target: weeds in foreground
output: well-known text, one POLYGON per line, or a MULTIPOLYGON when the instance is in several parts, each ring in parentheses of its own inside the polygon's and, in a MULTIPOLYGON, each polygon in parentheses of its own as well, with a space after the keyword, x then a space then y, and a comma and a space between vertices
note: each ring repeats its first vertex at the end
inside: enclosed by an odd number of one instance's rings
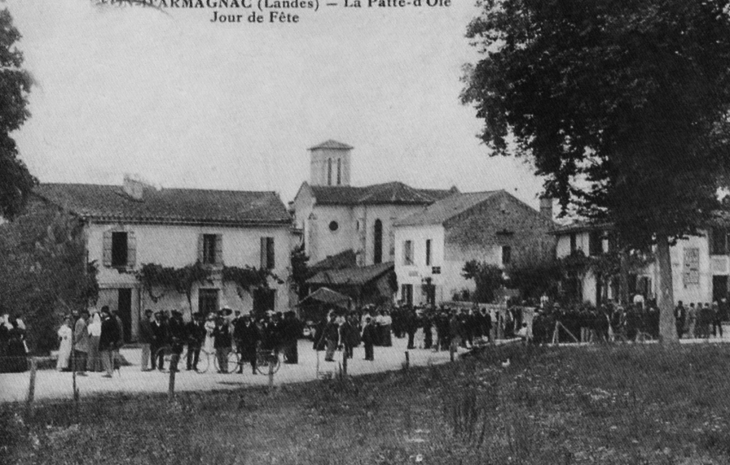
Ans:
POLYGON ((730 400, 730 376, 726 368, 730 347, 702 346, 673 348, 604 346, 589 350, 566 348, 499 348, 472 359, 446 365, 418 368, 357 378, 337 376, 311 383, 285 387, 271 395, 266 389, 180 394, 172 404, 162 396, 110 396, 84 400, 77 404, 39 404, 34 417, 24 417, 22 406, 0 405, 0 463, 154 463, 177 464, 200 463, 411 464, 418 458, 424 463, 521 464, 730 463, 730 400), (508 368, 500 363, 508 356, 512 362, 508 368))

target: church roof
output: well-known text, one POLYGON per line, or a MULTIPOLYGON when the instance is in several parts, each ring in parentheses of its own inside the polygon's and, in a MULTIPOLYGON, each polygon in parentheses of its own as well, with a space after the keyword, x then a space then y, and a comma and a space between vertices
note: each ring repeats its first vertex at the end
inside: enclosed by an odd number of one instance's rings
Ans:
POLYGON ((353 147, 343 143, 331 139, 326 141, 315 146, 309 148, 308 150, 326 149, 343 150, 349 150, 353 148, 353 147))
POLYGON ((363 187, 341 186, 310 186, 317 203, 321 205, 355 205, 359 204, 370 205, 396 204, 417 205, 427 205, 459 192, 454 186, 449 190, 427 189, 414 188, 400 182, 390 182, 363 187))

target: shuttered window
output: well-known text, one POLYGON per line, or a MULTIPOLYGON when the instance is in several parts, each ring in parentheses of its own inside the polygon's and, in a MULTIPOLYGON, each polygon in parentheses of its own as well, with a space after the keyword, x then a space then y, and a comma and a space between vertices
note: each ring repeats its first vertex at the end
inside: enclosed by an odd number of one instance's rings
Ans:
POLYGON ((426 266, 431 266, 431 245, 432 241, 430 239, 426 240, 426 266))
POLYGON ((198 258, 201 263, 209 265, 223 265, 223 250, 222 234, 201 234, 199 238, 198 247, 198 258))
POLYGON ((261 237, 260 242, 261 246, 260 253, 260 268, 270 270, 275 268, 274 237, 261 237))

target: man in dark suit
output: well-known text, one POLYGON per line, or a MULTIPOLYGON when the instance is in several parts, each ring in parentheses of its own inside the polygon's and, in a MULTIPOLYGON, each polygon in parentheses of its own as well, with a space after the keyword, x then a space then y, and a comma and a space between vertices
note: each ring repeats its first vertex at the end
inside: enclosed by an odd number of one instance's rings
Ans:
POLYGON ((153 335, 153 342, 151 346, 153 360, 152 361, 152 369, 159 369, 160 371, 164 370, 164 358, 160 355, 158 359, 158 353, 159 349, 167 345, 168 341, 167 331, 167 327, 162 318, 163 314, 161 310, 158 310, 155 314, 155 320, 151 323, 153 335))
POLYGON ((188 371, 197 369, 201 348, 206 336, 206 331, 204 325, 204 319, 202 314, 197 312, 193 314, 192 320, 185 325, 185 332, 187 339, 188 348, 186 362, 186 368, 188 371))
POLYGON ((364 345, 365 353, 365 360, 374 361, 374 353, 373 348, 376 337, 376 331, 371 321, 371 317, 366 317, 365 321, 365 325, 362 332, 362 341, 364 345))
MULTIPOLYGON (((233 333, 236 344, 238 350, 242 361, 246 361, 250 362, 252 369, 252 373, 256 375, 256 357, 257 345, 261 338, 258 329, 247 314, 238 319, 233 333)), ((243 362, 239 366, 238 374, 242 374, 243 370, 243 362)))

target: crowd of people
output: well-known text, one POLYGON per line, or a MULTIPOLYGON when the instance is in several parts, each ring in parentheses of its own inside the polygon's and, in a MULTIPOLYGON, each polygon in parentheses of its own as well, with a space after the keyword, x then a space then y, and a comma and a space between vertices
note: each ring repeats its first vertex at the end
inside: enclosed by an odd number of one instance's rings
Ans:
MULTIPOLYGON (((335 351, 342 350, 347 358, 354 357, 354 349, 363 345, 365 360, 375 360, 375 347, 390 347, 393 337, 408 338, 408 349, 445 350, 469 349, 498 338, 522 338, 525 342, 540 343, 586 341, 625 339, 631 340, 641 335, 657 338, 659 334, 659 310, 654 300, 622 306, 613 303, 597 306, 563 306, 547 302, 511 304, 502 309, 468 306, 413 307, 407 306, 380 308, 370 305, 351 311, 331 307, 320 321, 315 323, 312 335, 314 350, 325 352, 324 361, 334 361, 335 351)), ((165 370, 162 348, 180 356, 187 347, 184 367, 196 371, 201 355, 217 357, 219 371, 227 371, 229 354, 234 350, 239 356, 238 373, 242 373, 245 364, 250 364, 252 373, 256 374, 257 354, 261 351, 277 355, 287 364, 298 364, 298 341, 302 336, 303 324, 292 310, 285 313, 269 311, 257 318, 228 308, 206 314, 194 313, 187 323, 179 310, 146 310, 139 326, 138 341, 142 349, 141 366, 142 371, 165 370)), ((105 372, 104 377, 111 377, 119 359, 119 350, 124 344, 124 329, 119 313, 104 307, 67 315, 57 332, 59 345, 57 369, 85 376, 87 372, 105 372)), ((684 304, 680 301, 674 311, 677 333, 680 338, 708 338, 711 334, 722 336, 722 322, 728 319, 727 299, 717 302, 684 304)), ((26 371, 28 367, 25 337, 26 328, 20 316, 2 315, 0 319, 0 372, 26 371)), ((178 370, 178 365, 167 368, 178 370)))
MULTIPOLYGON (((226 372, 228 368, 227 360, 231 351, 236 351, 244 362, 251 364, 252 374, 256 374, 257 351, 262 350, 283 355, 284 363, 293 364, 298 363, 298 351, 297 342, 302 332, 301 323, 293 311, 284 313, 269 311, 259 318, 223 307, 220 311, 204 314, 196 312, 186 324, 180 311, 145 310, 145 316, 140 323, 139 342, 142 347, 141 367, 143 371, 164 370, 164 351, 159 350, 166 348, 173 354, 181 355, 186 347, 185 366, 187 370, 196 370, 202 353, 217 357, 219 371, 226 372)), ((243 370, 243 363, 237 367, 240 374, 243 370)), ((171 369, 179 369, 176 365, 171 369)))

